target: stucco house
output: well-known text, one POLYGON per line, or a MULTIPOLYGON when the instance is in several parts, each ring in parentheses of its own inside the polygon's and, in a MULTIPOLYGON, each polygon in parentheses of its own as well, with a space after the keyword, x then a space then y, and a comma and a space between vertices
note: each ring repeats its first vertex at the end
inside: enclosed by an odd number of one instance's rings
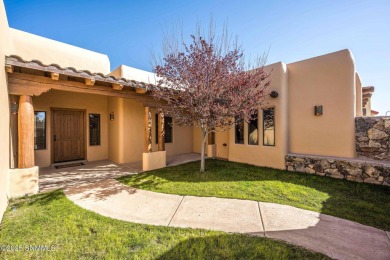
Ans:
MULTIPOLYGON (((123 65, 111 71, 109 56, 14 29, 9 28, 2 0, 0 6, 0 62, 5 67, 0 73, 0 135, 1 139, 0 160, 0 214, 4 212, 8 198, 25 193, 37 192, 37 178, 40 168, 64 162, 84 160, 91 161, 108 159, 119 164, 142 160, 144 170, 165 167, 166 156, 200 151, 201 129, 177 126, 172 118, 165 118, 165 125, 160 124, 154 108, 156 101, 149 96, 148 85, 154 83, 155 74, 123 65), (158 127, 165 128, 165 138, 158 137, 158 127), (146 137, 151 130, 152 144, 146 137), (150 145, 153 152, 147 151, 150 145)), ((348 49, 288 64, 281 62, 268 65, 264 68, 272 73, 272 84, 269 89, 278 94, 268 98, 269 106, 259 110, 258 119, 248 124, 241 124, 226 132, 219 132, 209 138, 207 149, 208 156, 273 168, 286 169, 286 155, 291 154, 356 158, 355 117, 371 115, 371 97, 374 87, 364 88, 357 73, 353 55, 348 49)))

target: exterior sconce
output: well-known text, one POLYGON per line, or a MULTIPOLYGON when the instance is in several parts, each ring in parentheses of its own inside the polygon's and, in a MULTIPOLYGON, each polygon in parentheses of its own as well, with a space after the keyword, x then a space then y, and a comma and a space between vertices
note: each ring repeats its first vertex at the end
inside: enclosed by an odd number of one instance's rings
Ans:
POLYGON ((11 112, 14 116, 15 115, 18 113, 18 104, 16 102, 12 102, 11 105, 11 112))
POLYGON ((110 121, 113 121, 114 119, 114 112, 111 112, 110 115, 110 121))
POLYGON ((271 91, 270 96, 272 98, 277 98, 279 94, 278 93, 277 91, 271 91))
POLYGON ((314 106, 314 114, 315 116, 319 116, 323 115, 323 106, 321 105, 319 106, 314 106))

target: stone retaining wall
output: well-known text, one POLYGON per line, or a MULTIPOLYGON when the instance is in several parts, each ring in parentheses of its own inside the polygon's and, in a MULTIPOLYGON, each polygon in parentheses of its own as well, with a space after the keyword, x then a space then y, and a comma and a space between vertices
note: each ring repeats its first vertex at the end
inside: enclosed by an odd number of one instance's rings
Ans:
POLYGON ((302 172, 310 174, 314 174, 322 176, 327 176, 340 179, 345 179, 358 182, 363 182, 390 186, 390 163, 382 162, 377 162, 365 160, 342 158, 322 157, 303 155, 295 155, 291 154, 286 156, 286 170, 291 171, 302 172))
POLYGON ((356 148, 357 156, 362 157, 369 158, 377 160, 386 160, 390 161, 390 144, 389 139, 390 133, 390 117, 356 117, 355 120, 355 128, 356 148))

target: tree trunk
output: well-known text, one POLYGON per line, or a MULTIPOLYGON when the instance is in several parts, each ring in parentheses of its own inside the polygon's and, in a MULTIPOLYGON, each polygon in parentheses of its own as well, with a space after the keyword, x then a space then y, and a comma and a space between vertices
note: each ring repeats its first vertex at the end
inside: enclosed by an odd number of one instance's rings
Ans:
POLYGON ((205 170, 205 154, 206 144, 207 132, 207 128, 203 127, 202 127, 202 138, 201 155, 201 166, 200 171, 202 174, 205 170))

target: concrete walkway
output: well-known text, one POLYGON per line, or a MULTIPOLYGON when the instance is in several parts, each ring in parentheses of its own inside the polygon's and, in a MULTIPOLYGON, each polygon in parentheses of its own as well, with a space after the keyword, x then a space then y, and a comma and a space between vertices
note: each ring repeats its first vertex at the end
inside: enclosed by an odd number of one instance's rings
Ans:
POLYGON ((81 207, 111 218, 138 223, 187 228, 199 228, 229 232, 235 232, 267 237, 282 240, 320 252, 337 259, 390 259, 390 234, 378 229, 353 222, 314 212, 283 205, 244 200, 215 198, 211 197, 180 196, 135 189, 122 184, 113 179, 106 178, 92 183, 87 183, 68 187, 65 191, 66 196, 72 201, 81 207))
MULTIPOLYGON (((88 162, 82 166, 71 167, 58 169, 54 167, 48 167, 40 168, 39 179, 39 188, 40 192, 47 192, 47 191, 65 188, 76 185, 92 183, 99 180, 110 179, 114 179, 126 175, 142 172, 142 162, 140 161, 123 164, 117 164, 108 160, 98 161, 88 162)), ((200 154, 196 153, 188 153, 186 154, 181 154, 167 157, 167 166, 172 166, 189 162, 200 160, 200 154)))

